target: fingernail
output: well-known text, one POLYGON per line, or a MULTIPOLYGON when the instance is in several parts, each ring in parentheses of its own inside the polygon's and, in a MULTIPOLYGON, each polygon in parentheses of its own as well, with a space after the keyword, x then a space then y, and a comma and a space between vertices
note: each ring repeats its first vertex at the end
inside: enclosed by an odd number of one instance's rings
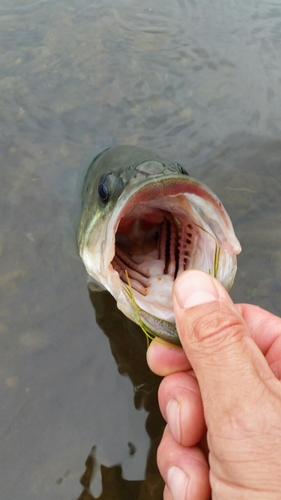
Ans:
POLYGON ((179 468, 175 466, 173 466, 168 470, 167 475, 167 483, 173 498, 173 500, 182 500, 186 498, 187 498, 186 492, 188 484, 188 476, 179 468))
POLYGON ((183 273, 175 282, 174 293, 176 301, 181 308, 188 308, 217 300, 219 293, 211 276, 203 272, 197 271, 188 271, 187 273, 183 273))
POLYGON ((176 400, 174 399, 170 399, 167 405, 166 410, 167 422, 168 420, 169 427, 175 439, 179 442, 180 442, 180 406, 176 400))

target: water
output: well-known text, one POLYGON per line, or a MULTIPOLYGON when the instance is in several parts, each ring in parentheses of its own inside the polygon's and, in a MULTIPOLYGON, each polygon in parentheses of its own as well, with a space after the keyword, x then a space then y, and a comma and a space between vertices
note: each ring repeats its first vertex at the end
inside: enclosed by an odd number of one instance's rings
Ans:
POLYGON ((235 300, 253 302, 281 315, 281 272, 280 239, 281 203, 280 126, 281 2, 248 1, 222 2, 191 0, 144 2, 121 0, 91 1, 87 0, 29 2, 0 0, 0 107, 1 203, 0 266, 1 304, 0 327, 0 439, 1 455, 0 500, 33 499, 161 499, 163 486, 156 467, 155 454, 164 424, 159 413, 156 396, 159 379, 150 373, 145 362, 145 340, 141 332, 117 311, 111 298, 105 294, 88 296, 84 267, 65 250, 61 218, 75 219, 81 163, 95 150, 124 143, 146 147, 182 163, 193 176, 203 181, 217 193, 227 208, 243 248, 238 264, 238 272, 232 295, 235 300))

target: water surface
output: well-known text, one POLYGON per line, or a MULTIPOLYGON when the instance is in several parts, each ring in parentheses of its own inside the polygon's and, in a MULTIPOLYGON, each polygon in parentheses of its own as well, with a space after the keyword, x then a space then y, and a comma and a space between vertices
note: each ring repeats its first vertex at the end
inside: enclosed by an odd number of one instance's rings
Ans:
POLYGON ((145 360, 146 344, 142 332, 119 313, 107 293, 89 295, 83 265, 71 257, 72 250, 63 241, 62 219, 75 220, 81 166, 93 151, 124 143, 146 147, 183 164, 191 174, 211 187, 225 204, 243 248, 238 264, 238 273, 232 295, 235 300, 253 302, 281 315, 281 263, 280 248, 281 197, 280 131, 281 3, 265 1, 232 2, 188 0, 143 2, 123 0, 91 0, 52 1, 0 0, 0 109, 1 203, 0 265, 1 305, 0 328, 0 445, 1 449, 0 498, 77 500, 82 498, 160 500, 163 486, 156 466, 155 455, 164 424, 157 406, 158 378, 149 372, 145 360))

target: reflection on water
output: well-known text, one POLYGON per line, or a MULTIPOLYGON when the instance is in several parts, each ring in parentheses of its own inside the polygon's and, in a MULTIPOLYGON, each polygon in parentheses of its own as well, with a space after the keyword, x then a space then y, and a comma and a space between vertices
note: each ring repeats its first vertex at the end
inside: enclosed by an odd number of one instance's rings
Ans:
MULTIPOLYGON (((160 377, 156 377, 149 369, 146 362, 146 356, 147 342, 139 327, 118 311, 113 297, 107 292, 90 292, 90 298, 96 312, 96 321, 108 338, 110 343, 110 348, 117 366, 118 372, 129 377, 134 389, 134 405, 137 411, 143 407, 148 414, 145 424, 146 431, 150 440, 150 445, 147 455, 145 467, 145 481, 135 481, 124 479, 125 468, 128 464, 123 461, 123 467, 119 465, 109 468, 101 465, 102 493, 99 499, 116 498, 119 490, 121 498, 135 498, 141 500, 160 498, 163 490, 163 483, 156 468, 156 452, 165 424, 157 404, 157 394, 160 381, 160 377), (110 310, 112 315, 107 315, 110 310)), ((93 450, 87 459, 90 463, 90 468, 86 462, 87 469, 81 480, 81 485, 85 485, 85 474, 88 478, 88 472, 91 471, 91 489, 93 490, 98 465, 98 450, 93 450)), ((138 446, 133 442, 128 442, 128 461, 132 460, 138 452, 138 446)))
POLYGON ((128 475, 128 461, 133 460, 138 453, 138 445, 131 441, 127 442, 127 460, 123 462, 122 466, 118 464, 108 468, 98 461, 99 450, 94 446, 85 463, 86 469, 80 481, 84 489, 79 499, 89 498, 110 499, 127 499, 135 498, 141 500, 161 498, 163 489, 163 482, 159 475, 156 465, 156 452, 164 427, 164 423, 157 405, 155 405, 160 378, 152 374, 148 368, 145 357, 146 349, 146 339, 142 334, 139 327, 128 320, 117 310, 114 299, 106 292, 99 293, 91 292, 90 297, 96 312, 96 321, 109 339, 111 351, 120 374, 129 376, 134 389, 134 405, 137 411, 143 407, 148 414, 145 425, 146 431, 150 439, 150 446, 147 453, 144 476, 146 480, 128 480, 124 476, 128 475), (102 490, 100 496, 92 496, 94 488, 102 490), (108 317, 108 311, 113 313, 108 317))
POLYGON ((124 143, 149 148, 184 165, 192 175, 210 186, 221 198, 231 217, 244 250, 238 260, 238 272, 232 295, 236 301, 251 301, 280 314, 281 288, 280 228, 281 210, 280 125, 281 5, 270 1, 229 2, 189 0, 142 2, 123 0, 94 0, 48 1, 0 0, 0 125, 1 191, 0 276, 1 298, 0 331, 0 443, 1 449, 0 500, 104 498, 144 498, 161 499, 163 485, 156 468, 155 453, 164 424, 159 413, 156 394, 159 380, 150 373, 145 362, 145 340, 142 333, 119 313, 106 293, 89 298, 83 264, 70 256, 73 252, 63 241, 61 221, 67 218, 74 224, 80 178, 79 167, 92 151, 124 143))

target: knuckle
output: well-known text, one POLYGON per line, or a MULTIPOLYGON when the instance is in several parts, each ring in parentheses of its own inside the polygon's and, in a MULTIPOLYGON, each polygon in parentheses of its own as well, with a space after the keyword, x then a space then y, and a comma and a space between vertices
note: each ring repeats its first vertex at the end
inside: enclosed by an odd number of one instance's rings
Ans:
POLYGON ((205 305, 202 312, 202 308, 194 308, 188 319, 188 326, 191 343, 194 347, 199 344, 204 344, 205 349, 207 349, 211 351, 220 349, 229 346, 233 343, 241 341, 245 335, 247 331, 246 325, 238 312, 228 306, 222 305, 218 303, 209 304, 205 305))

